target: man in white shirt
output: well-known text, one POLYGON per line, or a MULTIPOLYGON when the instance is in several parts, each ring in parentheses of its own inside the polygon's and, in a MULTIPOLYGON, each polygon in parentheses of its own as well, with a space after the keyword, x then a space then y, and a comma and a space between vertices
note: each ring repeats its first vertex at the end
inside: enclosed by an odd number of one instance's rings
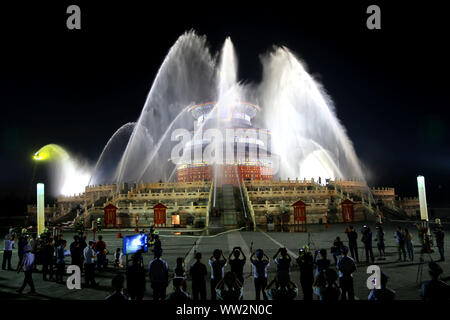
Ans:
POLYGON ((30 251, 32 251, 32 247, 28 244, 25 248, 25 253, 21 264, 20 264, 17 272, 19 273, 23 267, 23 269, 25 275, 23 285, 16 291, 20 294, 22 294, 23 290, 26 287, 27 283, 30 287, 30 291, 29 294, 31 294, 36 293, 33 280, 32 278, 33 266, 35 259, 35 255, 30 251))
POLYGON ((89 245, 85 248, 83 252, 85 268, 85 285, 88 286, 91 284, 93 286, 98 285, 95 281, 95 260, 94 260, 96 255, 94 250, 93 247, 94 243, 93 241, 89 241, 89 245))
POLYGON ((6 264, 8 264, 8 270, 13 270, 11 266, 12 248, 13 250, 14 241, 14 237, 10 234, 8 235, 6 235, 4 241, 4 249, 2 265, 2 269, 5 270, 6 268, 6 264))

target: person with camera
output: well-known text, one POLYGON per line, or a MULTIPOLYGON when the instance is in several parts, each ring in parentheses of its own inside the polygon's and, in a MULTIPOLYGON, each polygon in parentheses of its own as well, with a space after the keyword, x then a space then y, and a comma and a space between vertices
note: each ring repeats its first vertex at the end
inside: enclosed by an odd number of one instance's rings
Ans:
POLYGON ((241 248, 242 247, 234 247, 232 251, 229 256, 229 261, 231 272, 235 273, 237 278, 243 286, 244 281, 243 272, 243 271, 246 261, 246 257, 244 253, 241 248), (240 257, 242 254, 242 260, 240 257))
POLYGON ((224 273, 224 269, 227 263, 227 260, 223 254, 223 251, 219 249, 215 249, 212 256, 210 257, 209 264, 211 268, 211 279, 210 283, 211 289, 211 300, 216 300, 216 290, 215 290, 218 283, 223 279, 224 273))
POLYGON ((308 301, 312 300, 313 296, 313 292, 314 272, 314 259, 307 245, 306 245, 299 249, 299 255, 296 261, 300 269, 300 283, 302 288, 303 294, 303 299, 308 301))
POLYGON ((363 226, 361 241, 363 242, 365 250, 366 259, 366 263, 369 263, 369 257, 370 255, 370 260, 373 264, 374 262, 374 257, 372 245, 372 233, 370 228, 366 225, 363 226))
POLYGON ((282 248, 280 247, 273 257, 274 261, 276 265, 276 271, 277 275, 284 273, 288 275, 290 274, 291 257, 288 253, 286 248, 282 248))
POLYGON ((260 300, 260 293, 262 292, 263 297, 264 301, 268 299, 266 294, 265 289, 267 285, 267 270, 270 264, 270 258, 266 255, 262 249, 258 249, 251 255, 250 260, 254 268, 253 275, 254 273, 254 284, 255 288, 256 300, 260 300))
POLYGON ((315 250, 314 261, 316 268, 314 277, 318 277, 320 271, 328 269, 330 265, 330 261, 331 260, 327 259, 327 253, 326 249, 315 250))

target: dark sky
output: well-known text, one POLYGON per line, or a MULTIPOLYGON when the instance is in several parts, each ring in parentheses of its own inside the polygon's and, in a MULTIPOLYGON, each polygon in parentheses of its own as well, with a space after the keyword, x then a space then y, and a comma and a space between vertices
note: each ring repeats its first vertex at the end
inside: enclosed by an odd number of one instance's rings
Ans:
POLYGON ((426 179, 429 204, 436 207, 450 204, 450 167, 448 82, 449 68, 448 30, 446 12, 438 3, 416 6, 408 2, 394 1, 398 6, 377 1, 333 1, 334 5, 314 0, 315 5, 305 5, 306 1, 285 2, 279 1, 266 6, 260 2, 184 2, 183 6, 170 1, 161 7, 129 1, 115 3, 96 1, 79 1, 47 3, 40 2, 2 5, 0 23, 1 58, 2 64, 0 75, 1 126, 0 131, 1 155, 0 192, 2 196, 30 197, 36 179, 45 180, 45 174, 39 171, 33 175, 31 156, 39 147, 49 143, 57 143, 94 163, 108 139, 123 124, 137 119, 156 73, 170 47, 184 31, 191 29, 206 35, 213 49, 219 49, 226 36, 231 36, 238 54, 241 78, 250 81, 259 81, 261 69, 257 55, 269 50, 273 44, 287 46, 307 63, 309 71, 320 80, 335 102, 338 116, 346 128, 358 155, 366 168, 370 185, 395 187, 401 196, 417 195, 416 176, 421 173, 426 179), (82 31, 69 31, 66 27, 66 7, 71 4, 79 4, 82 12, 82 31), (382 15, 382 29, 373 31, 366 28, 366 9, 369 4, 380 4, 382 15))

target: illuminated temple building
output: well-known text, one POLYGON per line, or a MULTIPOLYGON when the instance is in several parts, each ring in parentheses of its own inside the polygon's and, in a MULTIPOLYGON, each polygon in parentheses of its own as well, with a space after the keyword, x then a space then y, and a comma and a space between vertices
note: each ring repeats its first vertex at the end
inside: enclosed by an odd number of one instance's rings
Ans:
POLYGON ((224 139, 222 148, 224 152, 219 164, 215 165, 209 160, 203 158, 204 150, 210 142, 200 139, 194 139, 186 148, 191 157, 187 157, 187 162, 177 165, 177 181, 181 182, 202 181, 212 181, 216 175, 219 180, 215 183, 238 185, 239 179, 247 180, 251 179, 260 180, 273 180, 274 174, 270 151, 268 149, 270 134, 269 130, 253 128, 251 120, 259 110, 258 106, 250 103, 238 102, 224 107, 217 106, 213 103, 207 103, 191 106, 190 111, 195 120, 196 127, 205 131, 212 128, 220 130, 224 139), (193 155, 197 154, 201 155, 197 160, 193 155))

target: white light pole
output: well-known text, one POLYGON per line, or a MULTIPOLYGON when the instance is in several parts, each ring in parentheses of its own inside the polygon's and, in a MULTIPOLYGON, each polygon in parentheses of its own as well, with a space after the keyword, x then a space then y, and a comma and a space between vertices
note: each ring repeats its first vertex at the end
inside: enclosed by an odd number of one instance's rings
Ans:
POLYGON ((45 212, 44 191, 44 184, 42 183, 37 183, 37 236, 41 235, 44 231, 45 227, 45 212))
POLYGON ((417 177, 418 191, 420 206, 421 221, 422 220, 424 220, 428 222, 428 218, 427 205, 425 187, 425 181, 423 176, 420 175, 417 177))
POLYGON ((423 176, 419 175, 417 178, 418 190, 420 209, 421 220, 422 220, 427 229, 427 234, 430 235, 431 233, 429 228, 428 225, 429 218, 428 217, 427 205, 425 187, 425 180, 423 176))

